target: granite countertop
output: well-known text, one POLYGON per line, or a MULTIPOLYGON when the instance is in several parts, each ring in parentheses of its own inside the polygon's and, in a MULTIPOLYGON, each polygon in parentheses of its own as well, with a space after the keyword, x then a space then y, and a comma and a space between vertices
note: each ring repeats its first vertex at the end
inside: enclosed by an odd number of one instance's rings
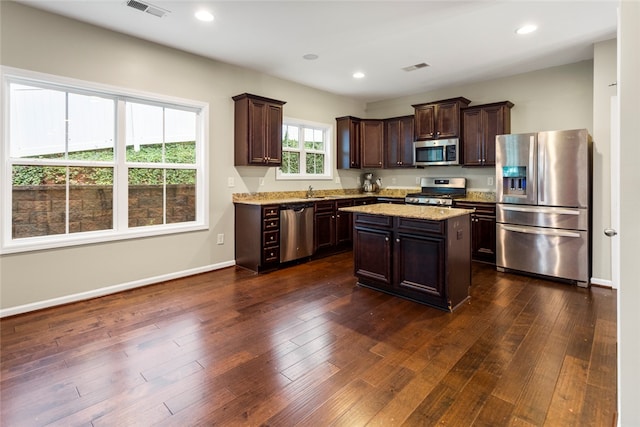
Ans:
POLYGON ((303 196, 297 197, 293 196, 287 197, 265 197, 243 198, 233 198, 233 203, 249 204, 254 205, 263 205, 282 204, 293 203, 314 202, 326 200, 333 200, 346 199, 361 198, 378 197, 374 194, 350 194, 348 195, 345 194, 341 195, 336 195, 316 196, 307 198, 303 196))
POLYGON ((306 191, 275 192, 253 193, 233 193, 233 203, 260 205, 265 205, 289 203, 314 202, 325 200, 333 200, 378 197, 396 198, 403 199, 407 193, 418 191, 417 189, 384 189, 376 193, 364 193, 357 189, 348 189, 344 190, 313 190, 313 197, 306 198, 306 191))
MULTIPOLYGON (((383 189, 376 193, 363 193, 358 189, 334 190, 314 190, 314 197, 306 198, 306 191, 265 192, 263 193, 233 193, 233 203, 257 205, 267 205, 293 203, 312 202, 327 200, 379 197, 404 199, 406 194, 420 192, 420 188, 408 188, 404 189, 383 189)), ((475 191, 467 191, 467 197, 455 199, 460 201, 475 202, 495 203, 496 197, 495 192, 475 191)))
POLYGON ((467 191, 466 197, 455 199, 458 201, 474 202, 495 203, 496 201, 496 192, 476 191, 467 191))
POLYGON ((362 213, 374 215, 400 217, 422 219, 427 220, 440 221, 472 213, 473 210, 453 208, 443 208, 430 206, 408 205, 381 203, 368 205, 340 208, 341 211, 356 213, 362 213))

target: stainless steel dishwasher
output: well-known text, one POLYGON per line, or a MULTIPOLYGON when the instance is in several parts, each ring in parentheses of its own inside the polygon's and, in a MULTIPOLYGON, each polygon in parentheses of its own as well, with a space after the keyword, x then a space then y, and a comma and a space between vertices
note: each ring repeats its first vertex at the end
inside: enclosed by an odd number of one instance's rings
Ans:
POLYGON ((285 204, 280 207, 280 262, 282 263, 306 257, 311 256, 313 252, 314 220, 314 214, 313 203, 299 203, 297 204, 285 204))

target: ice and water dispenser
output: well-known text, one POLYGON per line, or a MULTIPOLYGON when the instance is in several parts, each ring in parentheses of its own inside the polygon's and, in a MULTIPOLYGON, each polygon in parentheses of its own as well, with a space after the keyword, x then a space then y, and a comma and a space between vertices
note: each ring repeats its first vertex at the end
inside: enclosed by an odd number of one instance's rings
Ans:
POLYGON ((502 190, 504 195, 523 196, 527 194, 527 166, 504 166, 502 169, 502 190))

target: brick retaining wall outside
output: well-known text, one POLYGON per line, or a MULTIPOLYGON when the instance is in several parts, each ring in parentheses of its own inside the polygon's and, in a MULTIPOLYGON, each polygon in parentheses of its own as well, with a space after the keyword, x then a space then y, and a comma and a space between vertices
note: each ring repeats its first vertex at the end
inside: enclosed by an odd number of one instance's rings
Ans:
MULTIPOLYGON (((50 185, 46 186, 32 186, 14 187, 12 195, 12 216, 13 220, 12 231, 13 238, 19 238, 59 234, 65 234, 65 218, 66 206, 64 185, 50 185)), ((113 220, 113 192, 111 186, 71 186, 69 198, 69 233, 111 229, 113 220)), ((162 210, 162 186, 129 186, 129 227, 162 224, 163 219, 162 210)), ((167 185, 167 223, 195 221, 195 185, 167 185)))

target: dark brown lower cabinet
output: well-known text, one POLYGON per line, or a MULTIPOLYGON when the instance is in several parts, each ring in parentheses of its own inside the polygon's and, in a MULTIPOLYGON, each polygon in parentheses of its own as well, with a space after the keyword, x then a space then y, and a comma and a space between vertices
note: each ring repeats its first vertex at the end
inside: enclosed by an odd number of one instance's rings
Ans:
POLYGON ((350 248, 352 241, 352 233, 351 214, 347 212, 342 212, 337 209, 342 207, 353 206, 353 200, 328 200, 315 203, 314 224, 314 233, 315 251, 316 255, 325 255, 340 250, 350 248))
POLYGON ((314 229, 315 256, 323 256, 352 248, 353 236, 352 214, 348 212, 339 211, 340 208, 345 207, 368 204, 377 202, 375 198, 364 197, 364 198, 345 199, 335 200, 324 200, 315 202, 314 229))
POLYGON ((455 208, 471 209, 475 212, 471 215, 472 227, 471 233, 472 237, 472 260, 477 261, 495 264, 496 260, 496 207, 495 203, 485 202, 477 202, 455 201, 455 208))
POLYGON ((447 311, 451 311, 469 298, 469 287, 471 282, 470 217, 466 215, 439 221, 354 213, 354 273, 358 279, 359 284, 439 308, 447 311))
POLYGON ((275 205, 266 206, 245 204, 235 204, 235 259, 237 265, 259 272, 277 268, 280 261, 280 229, 279 206, 275 205))

